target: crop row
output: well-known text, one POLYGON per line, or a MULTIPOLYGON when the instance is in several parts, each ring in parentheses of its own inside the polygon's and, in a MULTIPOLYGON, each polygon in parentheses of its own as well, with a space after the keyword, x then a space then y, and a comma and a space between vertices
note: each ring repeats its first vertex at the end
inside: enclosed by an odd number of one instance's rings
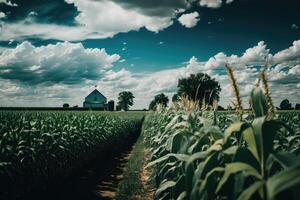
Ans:
POLYGON ((172 109, 157 112, 147 117, 144 124, 146 141, 152 153, 148 167, 153 167, 154 178, 157 189, 154 195, 154 199, 189 199, 193 200, 208 199, 238 199, 242 200, 253 199, 295 199, 299 198, 300 170, 300 131, 299 127, 300 113, 278 113, 274 116, 268 116, 265 97, 260 89, 256 88, 252 97, 255 98, 254 113, 244 117, 242 121, 232 114, 203 111, 198 110, 172 109))
POLYGON ((127 117, 119 117, 115 115, 107 113, 103 114, 94 112, 16 112, 4 111, 0 113, 0 185, 1 190, 0 195, 4 196, 11 195, 9 198, 17 198, 17 195, 21 195, 30 192, 35 189, 42 189, 52 183, 58 183, 67 177, 75 173, 96 157, 100 158, 108 150, 114 146, 128 140, 128 138, 139 131, 142 121, 142 115, 130 115, 127 117))

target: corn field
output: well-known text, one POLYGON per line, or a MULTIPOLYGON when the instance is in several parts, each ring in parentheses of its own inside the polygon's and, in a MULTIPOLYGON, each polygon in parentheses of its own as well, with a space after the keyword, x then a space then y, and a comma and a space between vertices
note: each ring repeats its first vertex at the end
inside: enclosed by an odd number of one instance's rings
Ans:
POLYGON ((278 112, 273 115, 269 112, 266 98, 261 89, 257 87, 252 91, 253 112, 240 114, 229 113, 196 109, 186 109, 187 106, 161 110, 147 116, 144 125, 146 141, 149 146, 151 153, 149 168, 153 168, 153 177, 156 189, 154 199, 164 200, 171 199, 183 200, 218 199, 237 199, 241 200, 254 199, 299 199, 300 191, 300 112, 278 112))
POLYGON ((119 116, 107 113, 103 114, 94 112, 26 112, 22 111, 18 112, 2 111, 0 114, 0 165, 0 198, 10 196, 10 198, 16 198, 20 195, 25 194, 36 189, 40 189, 52 183, 56 184, 78 171, 90 161, 102 155, 109 149, 127 140, 130 135, 138 133, 141 126, 143 114, 131 114, 127 116, 119 116))

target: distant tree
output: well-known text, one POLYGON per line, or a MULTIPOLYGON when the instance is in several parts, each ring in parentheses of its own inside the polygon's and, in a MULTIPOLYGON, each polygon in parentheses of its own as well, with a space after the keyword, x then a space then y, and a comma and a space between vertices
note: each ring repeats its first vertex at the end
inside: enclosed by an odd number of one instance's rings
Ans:
POLYGON ((225 110, 225 108, 219 105, 217 108, 217 110, 221 111, 225 110))
POLYGON ((227 105, 227 110, 230 111, 234 109, 230 106, 232 105, 227 105))
POLYGON ((80 106, 76 105, 74 106, 72 107, 74 108, 78 108, 80 106))
POLYGON ((211 105, 213 105, 212 104, 214 100, 218 101, 221 88, 219 84, 216 80, 211 78, 209 75, 201 73, 196 73, 198 74, 192 74, 187 78, 179 79, 178 86, 178 92, 177 92, 179 96, 186 96, 191 100, 196 101, 194 100, 198 100, 201 105, 203 101, 204 100, 206 104, 211 105))
POLYGON ((63 108, 69 108, 70 107, 68 103, 64 103, 63 106, 63 108))
POLYGON ((159 94, 154 97, 154 100, 152 100, 149 106, 149 110, 153 110, 157 107, 156 106, 160 104, 164 106, 165 107, 166 107, 169 101, 168 96, 167 96, 163 93, 159 94))
POLYGON ((283 110, 288 110, 292 109, 292 106, 288 99, 286 99, 282 100, 282 102, 280 104, 280 109, 283 110))
POLYGON ((174 103, 179 101, 180 99, 179 95, 178 94, 174 94, 172 98, 172 102, 174 103))
POLYGON ((118 106, 119 104, 120 108, 126 111, 130 109, 128 108, 133 105, 133 99, 135 98, 132 93, 133 92, 128 91, 124 91, 120 93, 119 92, 118 102, 118 106))
POLYGON ((112 100, 108 101, 108 111, 114 111, 114 102, 115 101, 112 100))
POLYGON ((300 104, 298 102, 295 106, 295 110, 300 110, 300 104))
POLYGON ((152 100, 149 105, 149 110, 155 110, 156 106, 156 104, 154 100, 152 100))
POLYGON ((116 107, 116 111, 120 111, 121 109, 121 108, 118 104, 116 107))

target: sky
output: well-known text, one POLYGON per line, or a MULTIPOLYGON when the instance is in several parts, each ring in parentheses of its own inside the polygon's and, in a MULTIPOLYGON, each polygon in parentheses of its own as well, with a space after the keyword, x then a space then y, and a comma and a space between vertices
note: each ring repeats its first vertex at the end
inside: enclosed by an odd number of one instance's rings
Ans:
POLYGON ((130 0, 0 0, 0 106, 60 106, 64 103, 82 106, 84 99, 95 87, 109 99, 117 101, 118 92, 131 91, 135 96, 133 109, 147 108, 154 96, 163 92, 171 98, 176 93, 178 80, 199 72, 206 73, 217 80, 221 86, 220 104, 225 107, 233 100, 230 83, 224 69, 225 62, 233 67, 245 105, 247 105, 250 92, 253 88, 262 66, 269 62, 268 77, 272 96, 276 107, 284 98, 288 98, 293 105, 300 102, 300 1, 294 0, 130 0))

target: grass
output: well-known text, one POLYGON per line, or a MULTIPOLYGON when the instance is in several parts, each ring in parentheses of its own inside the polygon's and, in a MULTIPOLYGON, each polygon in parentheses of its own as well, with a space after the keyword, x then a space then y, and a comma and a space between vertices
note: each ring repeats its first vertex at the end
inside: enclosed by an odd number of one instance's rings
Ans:
MULTIPOLYGON (((123 180, 119 183, 118 187, 118 191, 116 196, 116 200, 124 200, 141 199, 145 199, 145 196, 147 192, 145 186, 145 184, 142 179, 144 166, 147 164, 147 158, 145 155, 146 146, 144 138, 144 129, 142 129, 141 134, 136 143, 134 146, 123 174, 123 180)), ((145 183, 148 184, 152 184, 149 182, 145 183)))

